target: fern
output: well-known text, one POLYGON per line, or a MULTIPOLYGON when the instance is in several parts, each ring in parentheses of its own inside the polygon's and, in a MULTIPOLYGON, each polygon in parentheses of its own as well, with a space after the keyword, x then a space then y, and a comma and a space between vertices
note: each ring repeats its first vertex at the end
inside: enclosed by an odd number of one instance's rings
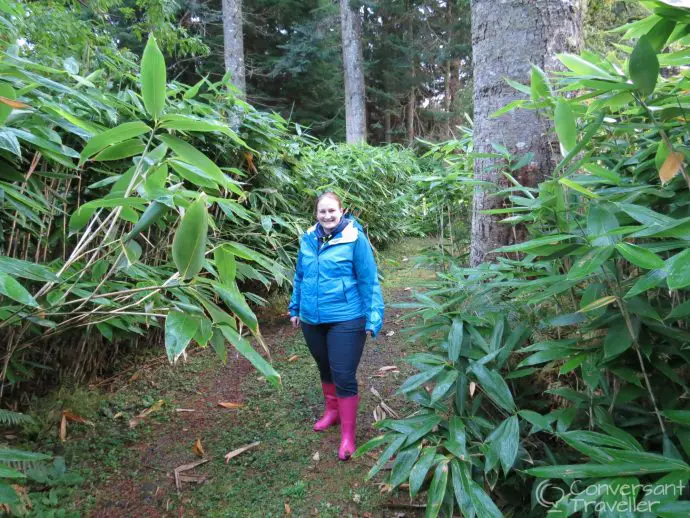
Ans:
POLYGON ((15 426, 19 424, 32 423, 33 419, 29 416, 21 413, 12 411, 5 409, 0 409, 0 425, 7 426, 15 426))

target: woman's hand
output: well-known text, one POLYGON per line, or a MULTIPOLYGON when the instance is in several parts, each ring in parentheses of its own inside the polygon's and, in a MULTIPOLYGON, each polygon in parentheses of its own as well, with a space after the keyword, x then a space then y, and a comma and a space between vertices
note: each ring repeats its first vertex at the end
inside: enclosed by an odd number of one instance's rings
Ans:
POLYGON ((366 333, 367 337, 372 337, 373 335, 372 331, 370 330, 366 330, 366 333))
POLYGON ((299 316, 294 316, 290 318, 293 328, 299 328, 300 326, 300 320, 299 316))

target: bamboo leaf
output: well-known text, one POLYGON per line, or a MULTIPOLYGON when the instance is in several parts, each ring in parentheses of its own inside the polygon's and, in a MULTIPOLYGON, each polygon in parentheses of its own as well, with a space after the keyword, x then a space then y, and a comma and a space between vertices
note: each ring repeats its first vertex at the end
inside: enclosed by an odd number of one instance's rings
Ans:
POLYGON ((570 106, 567 101, 559 98, 556 105, 555 112, 555 127, 560 143, 565 151, 563 154, 565 155, 577 145, 577 138, 576 121, 570 106))
POLYGON ((231 287, 235 286, 236 268, 236 260, 234 254, 229 249, 229 248, 223 245, 224 246, 217 247, 214 252, 214 257, 215 265, 219 275, 219 279, 222 284, 227 287, 231 287))
POLYGON ((456 362, 460 355, 464 335, 463 332, 463 321, 455 317, 452 322, 450 331, 448 337, 448 357, 451 362, 456 362))
POLYGON ((596 247, 591 250, 576 260, 568 273, 568 280, 573 280, 585 278, 591 274, 599 271, 601 266, 612 256, 614 250, 614 246, 607 246, 603 247, 596 247))
POLYGON ((21 284, 12 277, 6 273, 0 271, 0 294, 10 298, 22 304, 34 307, 38 307, 39 305, 37 301, 33 297, 21 284))
POLYGON ((163 135, 158 138, 172 149, 175 154, 179 156, 182 161, 203 171, 211 179, 216 183, 226 187, 228 183, 224 175, 218 166, 205 155, 190 144, 182 140, 170 135, 163 135))
POLYGON ((392 489, 396 487, 408 479, 412 470, 420 455, 422 445, 421 441, 416 444, 400 451, 396 457, 392 469, 389 483, 392 489))
POLYGON ((584 307, 579 310, 580 313, 583 313, 595 310, 608 305, 616 301, 618 297, 612 296, 606 296, 598 299, 588 304, 584 307))
POLYGON ((470 369, 475 376, 479 384, 489 398, 506 411, 512 413, 516 410, 514 401, 512 395, 508 386, 498 372, 488 370, 482 365, 473 362, 470 369))
POLYGON ((656 53, 647 36, 643 35, 639 39, 629 59, 628 69, 630 77, 635 85, 642 95, 647 96, 651 95, 655 89, 659 73, 659 62, 656 53))
POLYGON ((80 165, 96 154, 111 146, 118 144, 149 132, 151 131, 151 127, 140 121, 134 121, 122 124, 114 128, 109 129, 90 139, 80 154, 80 165))
POLYGON ((428 518, 435 518, 439 514, 444 498, 446 491, 448 479, 448 473, 449 469, 447 460, 437 464, 429 491, 428 499, 425 517, 428 518))
POLYGON ((414 498, 420 490, 424 482, 429 471, 433 465, 436 458, 436 447, 430 447, 432 446, 423 448, 421 455, 409 474, 409 489, 410 497, 414 498))
POLYGON ((690 249, 686 249, 669 260, 670 265, 668 272, 667 282, 670 289, 681 289, 690 286, 690 249))
POLYGON ((201 269, 205 255, 208 227, 208 218, 204 195, 193 202, 187 210, 175 233, 172 247, 173 259, 182 279, 189 279, 195 276, 201 269))
POLYGON ((219 327, 225 337, 241 355, 247 359, 260 373, 264 375, 269 382, 277 388, 281 387, 281 378, 279 373, 272 367, 270 363, 257 352, 246 339, 239 335, 236 330, 224 325, 219 327))
POLYGON ((176 311, 170 311, 166 317, 165 328, 165 345, 168 358, 171 364, 174 364, 184 352, 190 342, 197 332, 200 323, 199 318, 176 311))
POLYGON ((92 158, 93 161, 112 161, 119 160, 143 153, 146 147, 144 143, 137 139, 132 139, 107 147, 92 158))
POLYGON ((145 107, 147 111, 154 119, 158 119, 165 106, 167 81, 166 72, 166 64, 162 53, 157 45, 155 37, 151 34, 148 40, 142 57, 141 66, 141 91, 145 107))
POLYGON ((252 310, 248 306, 244 297, 234 284, 230 288, 213 281, 212 281, 211 283, 217 293, 232 312, 254 333, 258 333, 258 322, 256 317, 252 310))
POLYGON ((659 256, 648 250, 639 246, 628 243, 619 243, 615 245, 619 253, 626 259, 633 264, 646 269, 658 269, 664 267, 664 261, 659 256))

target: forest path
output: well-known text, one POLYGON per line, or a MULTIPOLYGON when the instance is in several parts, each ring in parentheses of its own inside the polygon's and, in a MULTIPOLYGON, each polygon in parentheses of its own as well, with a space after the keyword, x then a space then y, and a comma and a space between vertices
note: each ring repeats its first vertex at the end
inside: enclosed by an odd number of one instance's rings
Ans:
MULTIPOLYGON (((391 494, 380 490, 381 475, 366 483, 365 476, 376 460, 373 454, 346 462, 338 462, 339 431, 336 427, 323 434, 310 430, 323 408, 318 372, 299 331, 292 329, 285 317, 276 322, 262 322, 262 333, 272 353, 274 365, 282 377, 283 390, 273 388, 242 358, 232 353, 226 366, 222 366, 209 349, 190 356, 186 364, 143 369, 111 387, 111 394, 101 394, 100 415, 93 428, 76 425, 64 448, 68 463, 86 475, 86 481, 74 494, 73 507, 90 516, 314 516, 403 517, 421 516, 423 510, 410 503, 406 491, 391 494), (160 399, 164 404, 131 429, 127 420, 160 399), (210 460, 181 473, 181 490, 176 490, 175 468, 205 459, 210 460), (256 442, 260 443, 225 463, 225 453, 256 442), (204 458, 192 451, 198 438, 203 448, 204 458), (236 403, 238 408, 224 409, 218 403, 236 403)), ((413 370, 402 359, 422 346, 407 344, 402 329, 410 323, 404 317, 408 311, 390 306, 410 299, 413 286, 433 274, 427 270, 415 269, 410 259, 431 242, 412 238, 384 252, 379 259, 384 275, 385 325, 377 340, 368 340, 358 374, 362 401, 358 417, 358 445, 379 434, 373 426, 375 412, 381 412, 380 399, 404 417, 406 402, 394 392, 413 370)))

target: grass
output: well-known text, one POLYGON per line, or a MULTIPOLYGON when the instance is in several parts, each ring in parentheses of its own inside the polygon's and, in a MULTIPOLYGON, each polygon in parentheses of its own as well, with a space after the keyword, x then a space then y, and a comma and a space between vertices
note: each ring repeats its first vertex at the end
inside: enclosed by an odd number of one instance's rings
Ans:
MULTIPOLYGON (((171 490, 162 504, 170 511, 182 508, 193 515, 214 516, 284 516, 287 506, 294 515, 344 516, 351 512, 370 512, 377 508, 383 498, 375 486, 363 485, 361 463, 340 463, 335 460, 338 434, 336 429, 324 435, 312 432, 308 427, 321 405, 321 397, 313 388, 318 381, 318 374, 299 335, 285 343, 276 365, 283 378, 284 388, 279 392, 251 373, 240 387, 245 398, 243 407, 235 412, 213 408, 213 426, 201 432, 202 443, 211 461, 190 473, 207 475, 208 481, 198 487, 187 483, 179 496, 171 490), (255 441, 262 441, 260 446, 239 456, 225 464, 222 459, 226 452, 255 441), (295 361, 287 361, 296 354, 301 357, 295 361), (321 460, 313 460, 317 451, 321 460)), ((150 467, 168 471, 176 466, 165 462, 174 459, 181 464, 195 460, 190 450, 195 436, 187 436, 180 428, 178 437, 174 435, 178 417, 173 410, 196 386, 199 375, 208 375, 219 370, 211 353, 193 356, 184 368, 159 370, 145 380, 140 380, 111 397, 101 393, 98 409, 90 392, 89 407, 78 407, 96 426, 72 425, 63 452, 69 465, 74 466, 86 482, 62 502, 69 510, 85 512, 104 497, 110 479, 123 477, 144 488, 151 478, 150 467), (160 440, 159 429, 172 427, 173 439, 162 444, 161 455, 152 457, 151 462, 161 461, 160 465, 141 466, 141 447, 160 440), (166 403, 163 409, 132 430, 126 424, 127 418, 136 414, 146 403, 162 398, 166 403), (77 494, 93 496, 69 502, 77 494), (111 418, 119 412, 127 412, 123 417, 111 418)), ((58 446, 58 441, 46 440, 44 446, 58 446)))

